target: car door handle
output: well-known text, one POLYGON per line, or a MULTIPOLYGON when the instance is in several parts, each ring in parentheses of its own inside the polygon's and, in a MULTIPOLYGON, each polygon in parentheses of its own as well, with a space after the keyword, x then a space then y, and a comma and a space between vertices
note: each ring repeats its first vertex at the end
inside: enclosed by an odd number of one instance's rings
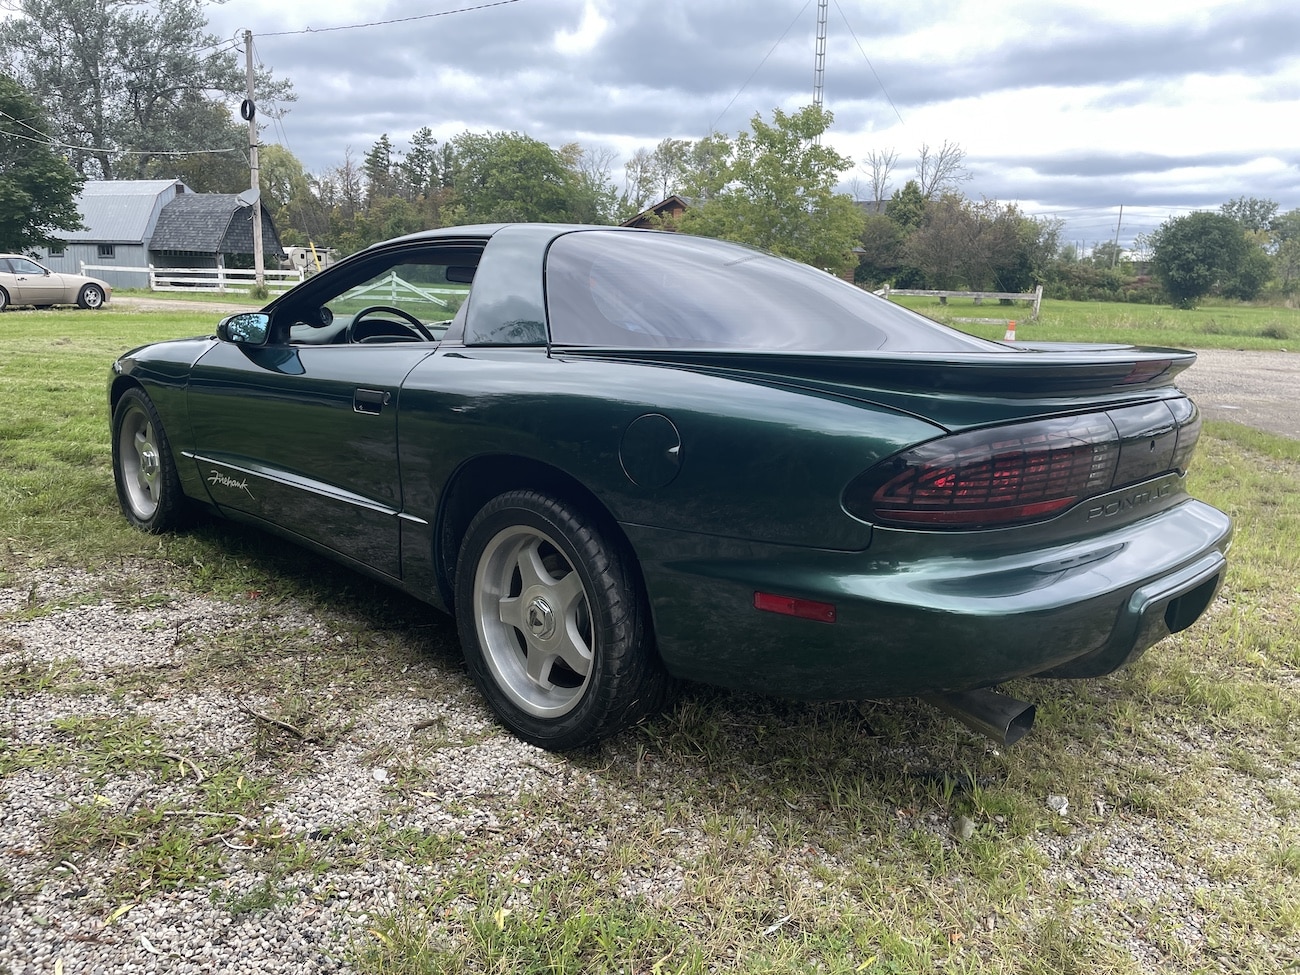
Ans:
POLYGON ((358 413, 377 415, 381 413, 383 407, 390 402, 391 395, 388 391, 359 388, 354 391, 354 411, 358 413))

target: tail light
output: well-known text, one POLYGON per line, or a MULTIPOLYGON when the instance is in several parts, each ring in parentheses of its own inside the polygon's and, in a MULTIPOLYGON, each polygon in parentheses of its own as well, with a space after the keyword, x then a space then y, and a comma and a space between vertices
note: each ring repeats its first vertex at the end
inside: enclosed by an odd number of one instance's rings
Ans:
POLYGON ((1098 413, 971 431, 934 440, 888 458, 852 481, 844 493, 844 508, 857 518, 884 525, 944 529, 977 529, 1044 521, 1090 497, 1179 468, 1184 468, 1201 428, 1198 415, 1187 399, 1098 413))

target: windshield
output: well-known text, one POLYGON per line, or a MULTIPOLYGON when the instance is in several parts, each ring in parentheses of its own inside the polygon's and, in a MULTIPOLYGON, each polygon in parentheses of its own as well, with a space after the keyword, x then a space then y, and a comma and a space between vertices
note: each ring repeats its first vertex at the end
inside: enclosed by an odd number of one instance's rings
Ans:
POLYGON ((552 342, 558 345, 614 347, 741 349, 761 351, 851 352, 856 351, 988 351, 1006 348, 947 328, 814 268, 730 243, 685 235, 597 231, 566 234, 554 241, 547 258, 547 303, 552 342))

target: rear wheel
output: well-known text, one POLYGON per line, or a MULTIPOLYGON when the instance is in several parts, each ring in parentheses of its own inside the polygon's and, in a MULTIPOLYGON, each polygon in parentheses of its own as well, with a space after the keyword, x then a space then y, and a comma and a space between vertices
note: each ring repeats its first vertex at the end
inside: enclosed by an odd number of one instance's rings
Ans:
POLYGON ((115 481, 120 507, 127 518, 135 527, 150 533, 159 534, 181 526, 187 513, 187 503, 182 491, 169 442, 155 407, 146 393, 138 387, 125 391, 114 410, 112 450, 115 481))
POLYGON ((93 284, 86 284, 81 288, 78 298, 78 305, 84 309, 98 309, 104 304, 105 298, 104 290, 100 286, 93 284))
POLYGON ((8 293, 2 288, 0 288, 0 312, 4 311, 7 307, 10 301, 8 293))
POLYGON ((668 680, 652 644, 645 601, 631 556, 617 539, 610 538, 570 505, 536 492, 515 490, 490 501, 471 522, 460 551, 456 575, 456 617, 469 672, 501 721, 520 738, 545 748, 560 750, 582 746, 614 733, 662 706, 668 680))

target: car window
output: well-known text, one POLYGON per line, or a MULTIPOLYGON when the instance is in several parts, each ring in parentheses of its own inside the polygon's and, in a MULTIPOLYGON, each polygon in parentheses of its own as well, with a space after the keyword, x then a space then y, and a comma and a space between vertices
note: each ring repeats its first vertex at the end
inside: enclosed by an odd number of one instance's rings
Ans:
POLYGON ((949 329, 816 269, 735 244, 684 235, 588 231, 565 235, 554 242, 546 259, 547 304, 552 343, 588 346, 739 349, 768 351, 846 352, 851 351, 986 351, 1002 347, 949 329))
POLYGON ((326 302, 335 319, 348 318, 365 309, 380 306, 398 309, 428 325, 449 323, 468 297, 470 287, 465 267, 438 260, 436 253, 425 256, 415 256, 383 269, 352 285, 326 302))
POLYGON ((454 245, 425 245, 382 248, 358 255, 301 285, 277 303, 272 314, 271 342, 315 345, 376 343, 441 337, 467 300, 483 245, 458 242, 454 245))
POLYGON ((42 266, 33 261, 23 258, 13 258, 11 261, 15 273, 26 274, 33 274, 42 275, 46 273, 46 269, 42 266))

